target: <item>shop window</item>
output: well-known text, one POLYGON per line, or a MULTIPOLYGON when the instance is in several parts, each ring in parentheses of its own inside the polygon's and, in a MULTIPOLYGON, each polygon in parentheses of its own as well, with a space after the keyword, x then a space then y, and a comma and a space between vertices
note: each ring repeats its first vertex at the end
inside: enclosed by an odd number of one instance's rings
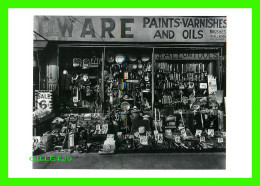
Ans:
POLYGON ((60 48, 59 63, 59 72, 60 76, 59 81, 59 96, 62 110, 71 109, 76 112, 91 113, 96 113, 101 112, 102 105, 101 101, 102 69, 102 56, 103 48, 60 48))
POLYGON ((143 116, 148 114, 148 118, 152 116, 152 49, 146 48, 120 48, 106 48, 105 69, 104 73, 105 89, 105 100, 106 110, 109 111, 112 117, 117 117, 116 114, 119 114, 118 119, 121 124, 121 128, 125 129, 130 132, 131 130, 131 126, 133 123, 129 117, 129 113, 135 110, 142 110, 143 116))

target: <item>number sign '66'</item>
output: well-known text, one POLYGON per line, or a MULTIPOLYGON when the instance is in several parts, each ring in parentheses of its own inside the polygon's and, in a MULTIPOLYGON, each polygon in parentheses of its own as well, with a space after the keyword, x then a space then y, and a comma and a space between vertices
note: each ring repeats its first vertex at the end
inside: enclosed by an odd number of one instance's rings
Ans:
POLYGON ((37 90, 36 89, 35 94, 36 108, 41 110, 48 111, 52 111, 52 93, 51 91, 37 90))

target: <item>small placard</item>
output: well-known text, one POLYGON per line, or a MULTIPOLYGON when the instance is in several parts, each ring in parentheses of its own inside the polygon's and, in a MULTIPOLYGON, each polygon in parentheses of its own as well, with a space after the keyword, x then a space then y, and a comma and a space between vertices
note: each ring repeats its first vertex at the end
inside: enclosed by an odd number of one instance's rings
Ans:
POLYGON ((214 129, 208 129, 208 135, 212 137, 214 137, 214 129))
POLYGON ((148 143, 147 136, 140 136, 140 143, 143 145, 148 145, 148 143))
POLYGON ((78 97, 76 95, 74 98, 73 96, 73 101, 74 103, 78 102, 78 97))
POLYGON ((184 89, 185 88, 184 85, 179 85, 179 89, 184 89))
POLYGON ((161 144, 162 142, 163 144, 163 134, 159 133, 161 134, 158 134, 158 141, 157 142, 161 144))
POLYGON ((202 133, 202 130, 196 130, 195 136, 197 137, 198 135, 200 137, 202 133))
POLYGON ((224 139, 222 138, 218 138, 218 143, 223 143, 224 141, 224 139))
POLYGON ((200 89, 207 89, 207 83, 200 83, 199 86, 200 89))
POLYGON ((205 142, 205 136, 201 136, 200 138, 200 142, 205 142))

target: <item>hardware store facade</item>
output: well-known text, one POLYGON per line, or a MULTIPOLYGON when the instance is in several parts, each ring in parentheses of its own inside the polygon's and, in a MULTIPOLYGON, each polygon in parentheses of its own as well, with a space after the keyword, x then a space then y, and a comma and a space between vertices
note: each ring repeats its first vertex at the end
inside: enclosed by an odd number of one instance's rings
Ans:
POLYGON ((62 16, 34 16, 34 121, 33 132, 35 137, 41 136, 38 141, 42 141, 40 148, 45 151, 70 149, 85 152, 97 151, 101 153, 128 152, 189 151, 225 151, 226 124, 225 119, 226 69, 226 17, 112 17, 62 16), (51 146, 48 140, 54 141, 51 146))

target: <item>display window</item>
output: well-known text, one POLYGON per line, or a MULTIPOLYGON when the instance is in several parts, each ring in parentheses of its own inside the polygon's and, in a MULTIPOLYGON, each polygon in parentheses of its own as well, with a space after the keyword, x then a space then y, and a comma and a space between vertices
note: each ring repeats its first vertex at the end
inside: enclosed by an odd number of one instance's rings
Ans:
POLYGON ((61 112, 69 112, 68 108, 69 109, 76 110, 71 112, 97 113, 100 113, 102 108, 101 100, 102 98, 101 88, 102 76, 102 52, 103 52, 101 48, 59 48, 59 75, 60 73, 59 82, 59 100, 61 108, 61 112))

